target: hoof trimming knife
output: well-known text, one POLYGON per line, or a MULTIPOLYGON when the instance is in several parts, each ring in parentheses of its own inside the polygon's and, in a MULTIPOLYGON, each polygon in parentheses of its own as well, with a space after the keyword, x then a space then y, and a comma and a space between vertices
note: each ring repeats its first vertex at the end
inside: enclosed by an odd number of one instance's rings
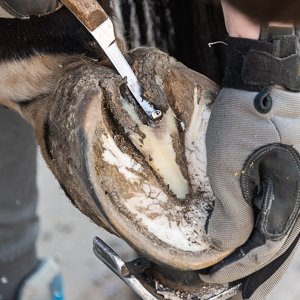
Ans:
POLYGON ((127 85, 135 99, 142 109, 151 120, 156 121, 162 117, 162 112, 156 109, 146 100, 142 98, 141 92, 141 87, 135 74, 120 50, 117 44, 112 21, 110 19, 99 3, 95 0, 60 0, 81 22, 93 36, 97 42, 106 54, 118 72, 123 78, 127 78, 127 85))

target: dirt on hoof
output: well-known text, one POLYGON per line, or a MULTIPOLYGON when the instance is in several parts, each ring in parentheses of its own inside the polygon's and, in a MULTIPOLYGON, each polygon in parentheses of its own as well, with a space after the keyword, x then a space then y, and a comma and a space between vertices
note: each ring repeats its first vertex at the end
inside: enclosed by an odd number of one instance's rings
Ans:
POLYGON ((205 233, 205 223, 214 198, 206 173, 206 158, 205 139, 206 129, 210 114, 210 107, 219 90, 216 84, 204 76, 189 69, 166 54, 154 49, 140 48, 128 54, 128 58, 142 85, 143 97, 163 112, 163 118, 155 122, 148 120, 126 88, 126 82, 109 67, 102 66, 98 63, 84 63, 70 72, 59 84, 49 103, 46 116, 43 120, 43 133, 39 139, 44 157, 66 193, 79 210, 91 218, 94 222, 119 236, 132 246, 135 250, 154 262, 181 270, 197 270, 213 265, 228 255, 231 251, 222 252, 212 248, 205 233))

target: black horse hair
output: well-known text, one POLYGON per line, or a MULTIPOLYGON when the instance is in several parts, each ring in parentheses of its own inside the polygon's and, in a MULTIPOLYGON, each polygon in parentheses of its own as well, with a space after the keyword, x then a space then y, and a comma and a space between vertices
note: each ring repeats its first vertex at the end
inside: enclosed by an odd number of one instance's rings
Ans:
MULTIPOLYGON (((69 10, 64 7, 53 13, 42 17, 32 16, 29 20, 11 19, 0 19, 0 61, 24 59, 37 54, 81 54, 93 57, 99 57, 103 54, 91 35, 69 10)), ((111 9, 106 4, 105 8, 111 16, 111 9)), ((103 1, 107 3, 109 1, 103 1)))

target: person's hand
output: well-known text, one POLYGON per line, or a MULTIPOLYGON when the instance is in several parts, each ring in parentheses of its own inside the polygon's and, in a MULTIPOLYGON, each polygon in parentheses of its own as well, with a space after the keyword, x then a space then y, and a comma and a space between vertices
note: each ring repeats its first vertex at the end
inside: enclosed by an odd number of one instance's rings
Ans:
POLYGON ((0 18, 28 18, 33 15, 39 16, 51 13, 55 11, 60 5, 58 0, 4 0, 0 0, 0 18))
POLYGON ((224 83, 227 87, 222 89, 214 104, 208 128, 206 141, 208 160, 208 175, 216 198, 215 205, 207 225, 207 231, 213 245, 219 249, 237 249, 234 253, 219 264, 205 272, 201 277, 204 281, 220 283, 232 282, 243 278, 243 299, 263 299, 277 282, 283 273, 299 239, 300 227, 299 213, 300 202, 300 100, 298 71, 299 67, 299 56, 295 54, 296 44, 293 36, 275 39, 273 43, 230 38, 228 48, 229 58, 227 72, 224 83), (276 53, 281 53, 279 58, 272 55, 276 53), (275 85, 283 83, 286 88, 275 85))

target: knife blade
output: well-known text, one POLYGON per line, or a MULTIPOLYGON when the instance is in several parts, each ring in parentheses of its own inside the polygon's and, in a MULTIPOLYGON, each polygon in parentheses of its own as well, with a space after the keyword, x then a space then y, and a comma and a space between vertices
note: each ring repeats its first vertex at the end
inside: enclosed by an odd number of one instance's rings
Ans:
POLYGON ((91 34, 106 54, 118 72, 122 77, 127 79, 127 85, 129 89, 136 101, 149 118, 154 121, 161 119, 163 115, 161 111, 156 109, 152 104, 142 97, 142 92, 140 84, 137 78, 129 64, 119 48, 117 44, 112 21, 101 6, 96 0, 60 0, 81 22, 91 34))

